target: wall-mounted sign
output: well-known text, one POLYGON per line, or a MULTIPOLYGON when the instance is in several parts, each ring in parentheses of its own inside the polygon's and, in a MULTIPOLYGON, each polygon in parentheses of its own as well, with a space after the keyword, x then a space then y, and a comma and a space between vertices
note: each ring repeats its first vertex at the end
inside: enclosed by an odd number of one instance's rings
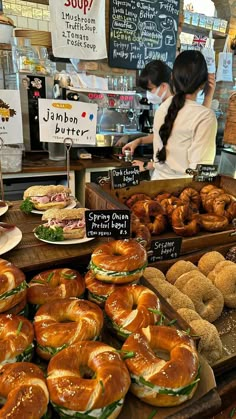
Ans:
POLYGON ((73 140, 73 144, 94 145, 96 144, 96 132, 97 110, 97 104, 90 104, 82 102, 45 99, 39 99, 39 117, 40 139, 41 142, 51 142, 62 143, 65 139, 69 137, 73 140))
POLYGON ((85 213, 86 231, 86 235, 88 238, 101 237, 112 237, 117 239, 124 238, 130 238, 130 210, 86 210, 85 213))
POLYGON ((140 180, 140 174, 139 167, 137 166, 131 166, 129 167, 113 169, 111 171, 111 180, 112 188, 116 189, 121 188, 123 188, 129 186, 135 186, 139 184, 140 180))
POLYGON ((132 69, 143 69, 147 63, 153 60, 160 59, 172 67, 176 54, 176 49, 177 29, 179 16, 180 0, 167 0, 163 1, 155 0, 148 0, 142 1, 132 0, 126 1, 110 0, 110 20, 109 65, 112 67, 118 67, 132 69))
POLYGON ((182 242, 182 238, 170 238, 166 239, 162 239, 156 240, 151 241, 151 248, 150 255, 148 258, 149 263, 153 263, 160 260, 165 260, 178 258, 180 254, 181 246, 182 242))
POLYGON ((107 57, 105 27, 105 0, 50 0, 49 3, 51 20, 52 47, 54 56, 64 58, 73 58, 87 60, 95 60, 102 59, 107 57))
POLYGON ((22 113, 21 108, 20 95, 18 90, 0 90, 0 136, 5 144, 16 144, 23 143, 22 113))

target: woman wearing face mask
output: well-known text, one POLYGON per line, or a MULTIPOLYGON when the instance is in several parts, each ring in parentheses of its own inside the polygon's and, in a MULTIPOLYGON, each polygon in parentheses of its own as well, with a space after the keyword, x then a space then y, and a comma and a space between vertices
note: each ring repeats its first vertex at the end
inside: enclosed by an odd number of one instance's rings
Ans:
MULTIPOLYGON (((170 81, 171 75, 171 70, 165 63, 160 60, 154 60, 147 64, 143 70, 142 70, 138 80, 138 85, 145 90, 147 90, 147 96, 148 102, 154 105, 159 105, 166 99, 171 96, 170 81)), ((128 149, 133 154, 136 147, 142 144, 152 144, 153 140, 153 134, 149 134, 149 135, 135 139, 127 144, 122 148, 122 152, 128 149)))
MULTIPOLYGON (((140 74, 139 80, 139 84, 143 89, 147 90, 147 98, 149 102, 155 105, 160 105, 173 95, 170 86, 172 84, 171 79, 171 70, 165 63, 160 60, 154 60, 147 64, 140 74)), ((204 90, 204 97, 203 106, 210 108, 215 89, 215 74, 208 74, 208 81, 207 86, 204 90)), ((153 134, 151 134, 146 136, 138 138, 128 143, 122 148, 123 154, 126 149, 130 150, 133 155, 136 148, 140 145, 153 143, 153 134)), ((152 162, 145 162, 136 160, 132 163, 139 166, 140 171, 148 170, 152 170, 153 166, 152 162)))
MULTIPOLYGON (((206 62, 204 57, 199 51, 189 50, 179 54, 174 63, 172 74, 172 80, 174 95, 166 100, 159 108, 156 112, 154 120, 154 162, 150 162, 140 170, 154 169, 152 175, 151 179, 164 179, 188 177, 186 171, 188 168, 195 169, 198 164, 213 164, 214 161, 216 148, 215 141, 217 129, 217 123, 215 115, 213 111, 205 106, 196 102, 197 94, 204 89, 209 79, 206 62)), ((138 164, 135 160, 133 164, 138 164)))

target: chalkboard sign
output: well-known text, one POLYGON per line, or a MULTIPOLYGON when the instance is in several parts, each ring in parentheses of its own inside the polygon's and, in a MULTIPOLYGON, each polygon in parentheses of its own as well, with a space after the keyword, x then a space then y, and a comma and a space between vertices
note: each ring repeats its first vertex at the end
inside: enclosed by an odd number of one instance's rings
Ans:
POLYGON ((194 180, 199 181, 206 181, 210 182, 214 180, 214 179, 218 174, 218 166, 216 165, 210 165, 198 164, 197 167, 197 173, 194 178, 194 180))
POLYGON ((182 238, 167 238, 169 239, 165 239, 153 240, 151 243, 151 247, 150 254, 148 258, 149 263, 153 263, 157 261, 169 259, 174 259, 179 257, 182 242, 182 238))
POLYGON ((85 213, 86 231, 86 235, 88 238, 103 237, 112 237, 116 239, 130 238, 130 210, 86 210, 85 213))
POLYGON ((109 25, 110 29, 109 40, 109 66, 131 69, 143 69, 147 63, 153 60, 160 59, 172 68, 176 53, 176 44, 178 23, 180 4, 180 0, 110 0, 110 8, 109 25))
POLYGON ((111 184, 113 189, 123 188, 129 186, 135 186, 139 184, 140 180, 140 174, 139 167, 137 166, 128 166, 130 167, 113 169, 111 171, 111 184))

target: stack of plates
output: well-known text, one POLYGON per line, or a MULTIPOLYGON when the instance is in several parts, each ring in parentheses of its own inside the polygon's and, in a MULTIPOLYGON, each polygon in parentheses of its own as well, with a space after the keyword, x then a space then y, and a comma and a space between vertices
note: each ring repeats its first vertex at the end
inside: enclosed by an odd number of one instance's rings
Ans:
POLYGON ((31 45, 36 45, 48 47, 51 47, 52 43, 51 38, 51 33, 46 31, 29 30, 25 29, 16 29, 15 32, 15 36, 17 37, 21 37, 26 38, 31 40, 31 45))

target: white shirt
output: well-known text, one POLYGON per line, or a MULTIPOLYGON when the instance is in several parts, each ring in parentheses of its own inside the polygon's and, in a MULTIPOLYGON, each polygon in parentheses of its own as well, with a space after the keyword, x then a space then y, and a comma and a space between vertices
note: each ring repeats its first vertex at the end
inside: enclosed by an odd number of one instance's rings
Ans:
POLYGON ((153 147, 154 153, 153 157, 154 165, 154 169, 151 180, 162 179, 190 177, 185 172, 187 168, 195 169, 197 164, 213 164, 216 152, 216 143, 217 121, 214 112, 210 109, 194 101, 186 99, 184 106, 178 113, 173 126, 172 131, 166 146, 166 161, 158 164, 156 155, 157 151, 162 149, 162 141, 159 134, 159 130, 163 123, 172 99, 172 96, 163 103, 155 113, 154 122, 154 132, 153 147))

